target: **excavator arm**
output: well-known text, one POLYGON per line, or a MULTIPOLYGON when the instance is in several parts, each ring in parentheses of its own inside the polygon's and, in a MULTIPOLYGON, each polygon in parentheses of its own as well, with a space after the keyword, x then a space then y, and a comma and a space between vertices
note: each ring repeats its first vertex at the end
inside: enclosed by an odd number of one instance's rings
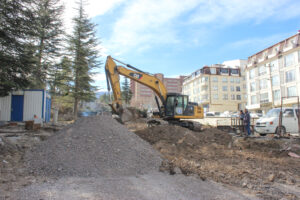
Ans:
POLYGON ((108 90, 110 91, 110 85, 113 91, 114 99, 111 105, 113 111, 117 114, 122 114, 123 110, 120 83, 120 75, 122 75, 141 84, 151 88, 160 99, 163 105, 165 105, 167 97, 167 91, 163 83, 158 78, 153 75, 149 74, 129 65, 115 59, 108 55, 105 66, 105 71, 107 79, 108 90), (123 65, 117 65, 116 62, 121 64, 123 65))

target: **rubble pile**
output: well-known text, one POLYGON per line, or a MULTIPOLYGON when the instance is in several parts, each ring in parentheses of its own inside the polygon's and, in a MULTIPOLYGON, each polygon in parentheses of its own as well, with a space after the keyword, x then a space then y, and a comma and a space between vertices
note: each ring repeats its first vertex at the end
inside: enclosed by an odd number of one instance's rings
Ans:
POLYGON ((146 142, 131 132, 129 132, 127 128, 120 124, 109 116, 95 116, 82 118, 78 120, 73 124, 68 126, 57 134, 51 137, 47 140, 41 143, 30 151, 26 153, 25 158, 27 168, 34 174, 49 176, 77 176, 84 177, 113 176, 143 174, 150 171, 158 170, 162 160, 159 154, 146 142))

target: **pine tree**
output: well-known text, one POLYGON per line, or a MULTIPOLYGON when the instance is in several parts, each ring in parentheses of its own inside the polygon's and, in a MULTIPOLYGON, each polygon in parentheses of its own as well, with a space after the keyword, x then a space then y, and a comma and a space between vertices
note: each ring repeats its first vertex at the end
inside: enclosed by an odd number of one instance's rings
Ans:
POLYGON ((33 18, 32 8, 29 0, 1 0, 0 3, 0 72, 0 96, 4 96, 8 94, 9 91, 26 88, 30 82, 29 77, 31 74, 34 63, 32 59, 34 51, 30 41, 32 35, 31 22, 33 18))
POLYGON ((128 79, 128 78, 125 77, 125 79, 123 83, 122 84, 122 97, 125 103, 129 105, 132 97, 132 93, 128 79))
POLYGON ((74 26, 73 34, 69 37, 69 50, 72 56, 72 66, 74 81, 72 93, 74 100, 74 118, 77 118, 78 109, 78 105, 80 101, 90 101, 95 99, 95 93, 96 87, 92 86, 91 84, 93 81, 92 77, 94 69, 99 68, 101 64, 99 60, 99 52, 97 49, 98 44, 99 44, 95 35, 95 25, 90 21, 85 13, 83 6, 83 1, 81 0, 78 2, 79 8, 77 17, 73 18, 74 26))
POLYGON ((64 96, 68 95, 72 86, 71 87, 72 77, 72 71, 71 67, 72 65, 71 61, 68 57, 64 56, 61 60, 61 62, 53 67, 54 71, 53 72, 53 78, 48 83, 50 87, 50 93, 54 96, 64 96))
POLYGON ((46 85, 46 79, 50 80, 53 79, 56 72, 56 61, 60 54, 63 32, 63 25, 61 17, 63 10, 64 9, 59 0, 36 0, 35 3, 36 10, 35 11, 35 19, 32 24, 35 32, 34 38, 34 42, 36 46, 36 63, 34 71, 33 82, 34 87, 39 88, 44 88, 46 85))

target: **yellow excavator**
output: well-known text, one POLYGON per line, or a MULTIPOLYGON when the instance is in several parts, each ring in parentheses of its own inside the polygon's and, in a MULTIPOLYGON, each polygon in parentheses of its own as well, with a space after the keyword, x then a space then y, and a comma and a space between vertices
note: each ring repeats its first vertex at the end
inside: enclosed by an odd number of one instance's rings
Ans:
POLYGON ((157 103, 158 111, 157 113, 153 113, 154 117, 158 117, 169 122, 169 123, 179 125, 194 130, 199 129, 200 123, 188 120, 189 119, 202 119, 204 115, 203 108, 196 103, 192 102, 189 102, 189 96, 176 93, 168 93, 166 88, 160 79, 146 72, 144 72, 128 64, 122 62, 109 56, 107 56, 105 67, 105 72, 106 74, 108 91, 112 90, 114 98, 111 104, 112 112, 120 116, 121 122, 130 121, 131 117, 129 113, 122 105, 122 100, 120 84, 120 74, 130 79, 148 87, 154 91, 156 103, 157 103))

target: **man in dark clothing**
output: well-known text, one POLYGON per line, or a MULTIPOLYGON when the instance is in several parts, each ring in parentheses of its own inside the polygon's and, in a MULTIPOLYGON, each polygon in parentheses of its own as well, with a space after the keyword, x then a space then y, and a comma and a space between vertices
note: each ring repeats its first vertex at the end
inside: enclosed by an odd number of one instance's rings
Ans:
POLYGON ((239 120, 240 129, 243 133, 244 131, 244 114, 243 110, 240 110, 240 116, 239 114, 240 122, 239 120))
POLYGON ((247 133, 247 136, 250 136, 251 135, 250 122, 250 115, 247 109, 245 109, 244 118, 244 122, 247 133))

